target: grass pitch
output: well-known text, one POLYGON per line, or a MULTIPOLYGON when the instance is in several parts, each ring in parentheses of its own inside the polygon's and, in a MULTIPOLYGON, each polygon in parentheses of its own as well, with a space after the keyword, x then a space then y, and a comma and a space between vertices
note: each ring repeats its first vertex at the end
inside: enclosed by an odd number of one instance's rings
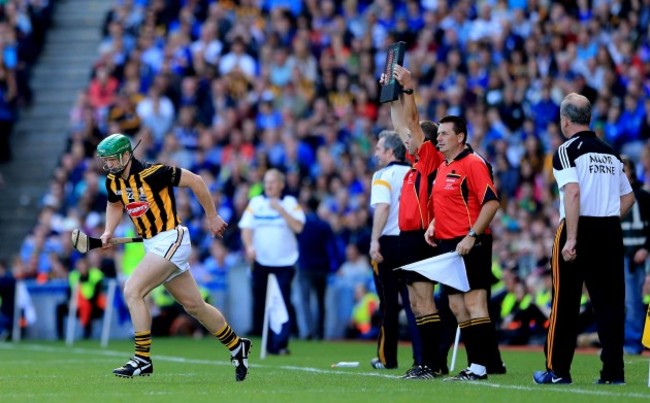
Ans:
MULTIPOLYGON (((469 383, 444 382, 440 379, 425 381, 406 381, 398 378, 410 365, 410 346, 400 346, 401 369, 378 371, 369 367, 369 361, 374 355, 374 343, 352 342, 323 342, 291 341, 291 356, 270 356, 263 360, 259 358, 260 339, 253 339, 253 350, 250 357, 251 367, 246 382, 236 382, 227 351, 216 339, 158 338, 153 342, 154 376, 123 379, 113 376, 110 370, 123 364, 132 354, 132 343, 127 341, 112 341, 107 349, 100 348, 98 341, 80 341, 70 348, 59 342, 40 342, 0 343, 0 402, 94 402, 166 402, 183 403, 206 402, 414 402, 422 401, 449 402, 509 402, 580 403, 649 401, 650 397, 648 385, 648 357, 626 356, 626 386, 594 385, 600 366, 597 353, 577 353, 572 370, 574 383, 570 385, 534 385, 531 372, 544 368, 544 356, 542 351, 502 349, 502 354, 508 370, 508 375, 491 376, 488 381, 469 383), (331 364, 340 361, 360 361, 359 368, 332 368, 331 364)), ((461 369, 465 360, 464 349, 460 347, 455 372, 461 369)))

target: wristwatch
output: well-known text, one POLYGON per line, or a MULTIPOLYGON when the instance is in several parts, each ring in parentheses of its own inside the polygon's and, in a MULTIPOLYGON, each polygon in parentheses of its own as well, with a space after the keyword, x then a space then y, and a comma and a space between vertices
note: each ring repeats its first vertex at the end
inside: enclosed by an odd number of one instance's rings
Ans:
POLYGON ((470 230, 468 232, 467 236, 474 237, 472 238, 477 238, 478 236, 478 235, 471 227, 470 230))
POLYGON ((413 94, 414 90, 412 89, 402 89, 402 91, 404 94, 408 94, 409 95, 413 94))

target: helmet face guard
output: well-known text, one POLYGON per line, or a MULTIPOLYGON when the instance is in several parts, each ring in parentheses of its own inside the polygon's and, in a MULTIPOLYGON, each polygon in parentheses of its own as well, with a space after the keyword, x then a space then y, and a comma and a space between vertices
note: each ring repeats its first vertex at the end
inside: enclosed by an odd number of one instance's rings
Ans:
POLYGON ((122 134, 113 134, 101 141, 97 147, 97 156, 102 164, 102 168, 106 171, 113 174, 119 174, 125 169, 133 155, 133 151, 129 138, 122 134), (128 159, 124 156, 127 152, 129 153, 128 159))
POLYGON ((118 175, 125 169, 128 162, 130 158, 124 161, 124 154, 119 154, 121 155, 117 155, 105 157, 98 157, 102 165, 102 169, 107 172, 118 175))

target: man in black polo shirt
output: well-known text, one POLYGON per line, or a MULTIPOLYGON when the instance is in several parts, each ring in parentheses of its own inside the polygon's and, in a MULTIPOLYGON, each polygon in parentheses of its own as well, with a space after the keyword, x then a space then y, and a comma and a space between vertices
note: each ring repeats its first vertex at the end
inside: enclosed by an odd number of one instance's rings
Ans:
POLYGON ((624 384, 623 346, 624 342, 624 267, 622 234, 620 217, 625 216, 635 201, 633 191, 623 169, 623 164, 612 148, 597 137, 589 128, 591 117, 591 105, 585 97, 574 92, 565 97, 560 106, 560 128, 568 140, 559 147, 553 158, 553 170, 560 192, 560 223, 554 240, 551 264, 553 281, 552 302, 547 341, 545 345, 546 371, 536 371, 533 376, 534 382, 540 384, 572 384, 570 369, 575 351, 578 319, 583 282, 586 286, 596 317, 597 330, 602 347, 601 358, 603 364, 598 384, 624 384))

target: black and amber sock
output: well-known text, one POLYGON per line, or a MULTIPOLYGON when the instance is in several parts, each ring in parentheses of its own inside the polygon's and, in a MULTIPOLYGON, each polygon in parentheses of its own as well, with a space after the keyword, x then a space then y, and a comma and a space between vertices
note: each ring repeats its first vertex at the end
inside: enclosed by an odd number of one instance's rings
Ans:
POLYGON ((476 340, 478 355, 473 362, 487 367, 493 365, 498 365, 500 360, 500 356, 498 348, 498 342, 496 334, 496 329, 489 316, 488 317, 475 318, 471 320, 471 327, 475 329, 477 341, 476 340))
POLYGON ((135 356, 142 359, 149 361, 150 359, 150 350, 152 339, 151 335, 151 331, 147 331, 143 332, 135 332, 135 356))
POLYGON ((239 336, 234 332, 230 326, 226 323, 224 327, 220 330, 214 333, 214 334, 230 351, 233 356, 238 352, 241 345, 239 336))
POLYGON ((433 313, 424 316, 416 317, 416 321, 417 327, 421 340, 423 340, 422 347, 422 358, 423 364, 436 371, 442 370, 442 361, 440 356, 439 358, 439 346, 441 321, 439 313, 433 313))

